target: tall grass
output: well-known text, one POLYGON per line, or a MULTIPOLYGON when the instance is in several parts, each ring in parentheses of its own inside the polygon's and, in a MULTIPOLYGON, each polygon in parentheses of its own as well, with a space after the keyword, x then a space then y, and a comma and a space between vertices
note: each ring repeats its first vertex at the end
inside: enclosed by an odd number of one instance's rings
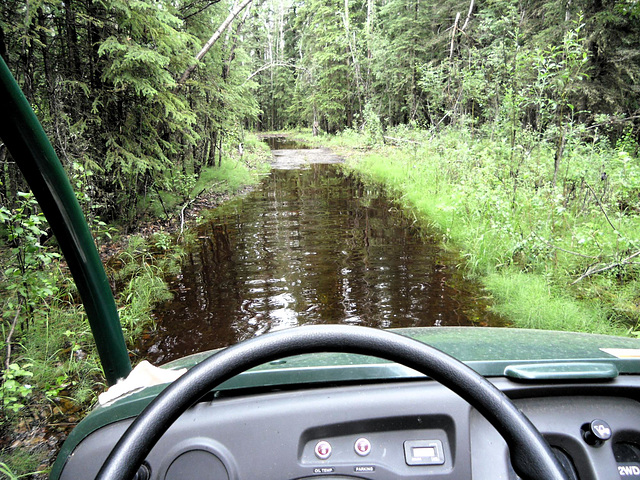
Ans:
POLYGON ((156 185, 139 203, 139 210, 143 212, 147 211, 151 216, 159 218, 170 218, 179 215, 183 206, 190 203, 195 197, 210 195, 232 195, 246 187, 258 183, 263 175, 269 170, 270 150, 266 143, 260 141, 254 134, 246 133, 242 152, 235 148, 225 148, 220 163, 216 154, 215 165, 204 167, 198 173, 186 168, 187 171, 168 171, 162 185, 156 185))
MULTIPOLYGON (((10 383, 0 381, 0 434, 6 438, 10 435, 18 440, 0 451, 0 478, 26 477, 50 462, 51 446, 43 441, 34 442, 43 431, 43 424, 75 422, 94 402, 98 392, 106 387, 92 335, 84 310, 77 302, 77 290, 67 271, 49 256, 41 255, 48 270, 34 268, 34 285, 38 289, 37 306, 15 332, 10 362, 15 365, 10 383), (41 277, 47 279, 47 283, 35 282, 41 277)), ((134 235, 118 243, 124 248, 105 267, 114 288, 121 322, 128 347, 133 348, 142 330, 153 325, 152 308, 159 302, 172 297, 163 278, 178 267, 183 251, 183 244, 167 233, 161 231, 149 236, 134 235)), ((194 172, 172 172, 163 184, 151 189, 139 212, 164 217, 179 216, 182 207, 203 191, 215 194, 233 194, 247 185, 255 184, 269 167, 267 160, 271 156, 268 147, 254 136, 246 135, 244 151, 226 151, 220 166, 203 169, 196 181, 194 172)), ((0 292, 12 292, 6 264, 0 282, 0 292)), ((0 259, 4 262, 10 257, 6 248, 0 250, 0 259)), ((4 339, 8 333, 4 330, 0 342, 3 352, 8 351, 4 339)), ((34 216, 19 217, 24 222, 34 216)), ((48 246, 41 250, 47 253, 52 247, 48 246)), ((27 284, 22 277, 18 285, 27 284)))
POLYGON ((271 157, 270 150, 267 144, 252 134, 247 134, 244 141, 242 154, 238 151, 227 152, 219 166, 206 167, 202 171, 191 193, 192 195, 197 195, 204 190, 219 193, 234 193, 249 185, 254 185, 260 180, 261 176, 270 170, 268 161, 271 157))
MULTIPOLYGON (((3 409, 0 416, 0 429, 7 429, 17 440, 14 445, 0 451, 0 462, 4 463, 5 474, 25 475, 48 463, 52 447, 48 443, 23 441, 24 437, 43 435, 43 425, 66 424, 77 420, 94 404, 98 393, 106 387, 95 344, 84 309, 76 303, 76 288, 70 277, 60 274, 58 296, 50 299, 46 309, 38 310, 30 326, 20 333, 19 348, 15 348, 11 361, 19 365, 23 376, 16 379, 29 389, 15 409, 3 409)), ((183 250, 162 232, 147 238, 132 236, 124 243, 125 247, 107 271, 117 290, 116 297, 121 322, 128 347, 133 348, 142 330, 152 325, 151 311, 158 302, 172 298, 163 277, 178 267, 183 250)), ((7 395, 0 395, 0 400, 6 404, 7 395)))
POLYGON ((444 245, 451 243, 462 251, 466 275, 480 277, 496 300, 496 309, 516 324, 529 327, 622 334, 637 330, 640 314, 637 280, 640 271, 633 255, 640 251, 640 166, 635 145, 629 143, 612 147, 606 141, 585 143, 577 140, 568 143, 561 162, 559 179, 553 184, 554 145, 522 133, 514 144, 505 136, 451 127, 439 133, 403 127, 389 135, 396 145, 380 146, 365 153, 350 156, 346 165, 367 179, 385 184, 398 200, 424 222, 441 232, 444 245))
POLYGON ((546 277, 537 274, 514 271, 507 271, 489 275, 484 278, 484 283, 496 300, 494 310, 498 313, 510 319, 516 326, 526 328, 559 330, 616 335, 623 335, 627 331, 608 318, 606 308, 599 307, 593 303, 587 303, 579 301, 550 286, 546 277))

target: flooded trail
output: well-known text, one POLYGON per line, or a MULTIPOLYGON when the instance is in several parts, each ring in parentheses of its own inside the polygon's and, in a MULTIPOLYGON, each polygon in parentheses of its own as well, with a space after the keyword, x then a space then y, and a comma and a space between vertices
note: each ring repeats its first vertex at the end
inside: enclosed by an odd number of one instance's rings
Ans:
POLYGON ((398 327, 460 325, 498 325, 499 321, 488 313, 479 287, 464 280, 456 268, 459 259, 443 250, 394 206, 378 188, 366 186, 346 174, 336 165, 340 160, 325 149, 274 150, 274 169, 258 189, 217 209, 210 220, 199 228, 197 242, 192 246, 179 276, 169 281, 176 297, 155 310, 157 328, 145 338, 139 348, 141 355, 157 365, 189 354, 224 346, 267 332, 305 324, 336 323, 362 325, 381 328, 398 327))

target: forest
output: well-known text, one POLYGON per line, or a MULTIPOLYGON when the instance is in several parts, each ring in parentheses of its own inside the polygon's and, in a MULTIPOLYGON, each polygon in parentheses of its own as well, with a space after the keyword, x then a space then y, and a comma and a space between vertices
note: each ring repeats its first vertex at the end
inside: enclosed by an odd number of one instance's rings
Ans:
MULTIPOLYGON (((361 175, 387 184, 424 222, 435 225, 463 256, 468 275, 483 277, 504 316, 527 317, 541 306, 531 299, 552 291, 598 302, 598 321, 553 326, 618 334, 637 334, 640 315, 638 281, 640 190, 640 1, 631 0, 4 0, 0 5, 0 53, 36 112, 73 184, 102 252, 117 238, 125 245, 109 269, 128 340, 137 336, 154 302, 168 295, 161 276, 180 262, 180 245, 164 230, 147 237, 136 235, 149 220, 178 221, 197 196, 233 194, 265 171, 268 151, 255 132, 303 130, 310 141, 341 149, 361 175), (508 311, 506 297, 529 303, 529 313, 508 311), (520 273, 534 274, 535 281, 520 279, 520 273), (538 290, 514 290, 519 283, 538 290)), ((71 398, 80 405, 91 404, 96 384, 103 382, 74 288, 61 262, 47 225, 7 149, 0 138, 0 297, 2 302, 0 450, 12 441, 12 431, 43 440, 31 432, 64 415, 56 398, 71 398), (56 322, 65 326, 58 332, 48 326, 56 322)), ((47 468, 47 452, 36 457, 24 442, 11 449, 11 463, 0 454, 0 473, 9 477, 47 468)), ((548 314, 561 310, 556 303, 546 302, 548 314)), ((578 306, 574 316, 591 318, 578 306)))
MULTIPOLYGON (((585 141, 597 131, 614 142, 624 137, 638 140, 638 100, 640 5, 634 0, 581 2, 507 1, 481 3, 453 1, 271 1, 232 3, 224 1, 101 0, 97 1, 7 0, 0 9, 0 52, 34 107, 67 169, 82 179, 88 209, 104 221, 133 222, 141 207, 140 197, 157 198, 160 191, 177 195, 197 179, 203 167, 221 163, 222 153, 243 143, 247 131, 307 127, 333 133, 347 129, 386 128, 409 123, 425 128, 441 128, 462 122, 472 127, 493 123, 513 138, 522 133, 557 143, 558 165, 569 137, 583 124, 585 141)), ((5 205, 11 205, 24 187, 2 148, 1 196, 5 205)))

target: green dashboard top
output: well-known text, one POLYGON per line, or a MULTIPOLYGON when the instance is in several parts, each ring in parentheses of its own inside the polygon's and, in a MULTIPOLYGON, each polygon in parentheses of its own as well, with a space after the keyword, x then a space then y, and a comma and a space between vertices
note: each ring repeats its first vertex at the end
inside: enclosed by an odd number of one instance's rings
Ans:
MULTIPOLYGON (((568 332, 504 328, 466 327, 397 328, 392 331, 410 337, 441 350, 470 366, 484 376, 502 376, 506 367, 515 364, 529 363, 578 361, 597 362, 601 361, 616 363, 619 373, 640 373, 640 339, 568 332)), ((275 372, 308 368, 321 369, 332 367, 341 368, 378 365, 388 365, 388 369, 395 370, 390 362, 360 355, 328 353, 293 357, 257 367, 229 382, 227 387, 245 386, 246 378, 254 374, 264 375, 268 372, 275 372)), ((192 355, 169 363, 163 367, 174 369, 194 366, 216 352, 210 351, 192 355)), ((408 376, 409 369, 401 366, 402 376, 408 376)))

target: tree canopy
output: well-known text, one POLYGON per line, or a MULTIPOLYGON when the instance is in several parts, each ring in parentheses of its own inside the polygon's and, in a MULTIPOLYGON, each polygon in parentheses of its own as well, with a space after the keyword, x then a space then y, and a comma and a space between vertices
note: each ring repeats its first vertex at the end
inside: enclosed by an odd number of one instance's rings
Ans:
MULTIPOLYGON (((452 0, 385 0, 309 0, 287 4, 274 2, 265 19, 257 23, 253 40, 261 51, 278 50, 277 71, 265 70, 256 78, 262 115, 260 124, 268 129, 319 121, 330 132, 362 124, 366 104, 389 126, 412 122, 425 126, 454 123, 463 116, 482 122, 500 120, 541 130, 571 118, 593 124, 605 120, 622 127, 624 119, 636 120, 639 112, 640 36, 637 2, 626 1, 596 2, 495 1, 483 2, 452 0)), ((264 56, 263 64, 273 62, 264 56)))
MULTIPOLYGON (((499 127, 513 138, 524 129, 557 143, 557 159, 561 159, 569 125, 576 122, 606 131, 613 141, 626 135, 638 136, 640 100, 640 10, 635 0, 548 2, 544 0, 514 0, 477 2, 470 0, 265 0, 261 2, 220 0, 6 0, 0 7, 0 50, 41 119, 67 169, 77 177, 89 209, 107 219, 134 220, 142 198, 160 190, 178 192, 196 180, 203 166, 219 163, 222 150, 238 147, 245 129, 272 130, 288 127, 315 127, 330 132, 410 124, 433 128, 462 122, 499 127)), ((5 203, 16 197, 21 183, 1 146, 0 195, 5 203)))

